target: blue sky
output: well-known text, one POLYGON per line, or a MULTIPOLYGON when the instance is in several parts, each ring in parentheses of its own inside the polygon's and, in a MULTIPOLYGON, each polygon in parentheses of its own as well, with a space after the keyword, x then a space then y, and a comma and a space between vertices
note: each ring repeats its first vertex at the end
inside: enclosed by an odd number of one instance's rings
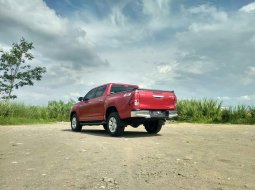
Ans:
POLYGON ((35 48, 34 52, 35 58, 30 65, 46 66, 48 72, 41 81, 36 83, 33 87, 25 87, 16 91, 19 101, 31 104, 45 104, 50 100, 67 100, 82 96, 91 88, 107 82, 118 82, 138 84, 142 87, 169 90, 175 90, 179 99, 196 98, 211 98, 222 100, 225 105, 245 104, 250 105, 255 103, 255 90, 254 86, 255 80, 255 2, 246 0, 231 0, 227 1, 217 0, 208 1, 204 0, 126 0, 120 1, 110 0, 106 1, 98 0, 89 1, 77 0, 45 0, 28 0, 24 1, 18 0, 0 0, 0 47, 7 51, 13 42, 17 42, 22 36, 34 43, 35 48))

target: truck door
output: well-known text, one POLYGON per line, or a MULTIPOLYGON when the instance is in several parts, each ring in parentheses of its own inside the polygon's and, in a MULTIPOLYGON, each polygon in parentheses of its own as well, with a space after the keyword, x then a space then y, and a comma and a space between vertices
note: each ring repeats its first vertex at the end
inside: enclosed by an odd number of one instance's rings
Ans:
POLYGON ((105 98, 106 98, 105 94, 106 88, 107 86, 105 85, 103 86, 97 87, 96 90, 95 94, 95 98, 90 101, 90 105, 92 108, 90 114, 90 120, 93 121, 100 121, 104 120, 104 116, 105 108, 104 109, 105 102, 105 98))
POLYGON ((80 104, 79 113, 80 117, 80 121, 90 121, 92 113, 93 113, 93 104, 92 106, 93 100, 95 97, 96 88, 94 89, 93 89, 86 94, 83 100, 80 104))

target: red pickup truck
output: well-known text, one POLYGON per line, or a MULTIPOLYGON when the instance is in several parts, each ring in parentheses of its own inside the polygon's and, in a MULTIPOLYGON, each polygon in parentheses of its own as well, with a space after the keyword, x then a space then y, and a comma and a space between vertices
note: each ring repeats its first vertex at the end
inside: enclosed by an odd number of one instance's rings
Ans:
POLYGON ((143 124, 147 132, 150 133, 155 134, 159 132, 167 119, 177 117, 176 105, 177 99, 174 91, 151 90, 147 89, 141 89, 136 85, 113 83, 109 83, 92 89, 83 97, 79 97, 79 102, 74 105, 71 110, 70 115, 71 127, 73 131, 81 131, 83 125, 103 125, 104 129, 112 136, 122 136, 125 128, 128 124, 135 128, 142 124, 143 124))

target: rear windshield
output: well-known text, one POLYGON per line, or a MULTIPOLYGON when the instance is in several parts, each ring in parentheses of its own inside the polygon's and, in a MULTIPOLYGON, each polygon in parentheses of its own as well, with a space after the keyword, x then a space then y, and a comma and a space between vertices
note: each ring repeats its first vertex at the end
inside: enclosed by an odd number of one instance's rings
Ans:
POLYGON ((120 92, 132 90, 138 88, 134 86, 128 86, 116 85, 112 85, 111 90, 111 94, 119 93, 120 92))

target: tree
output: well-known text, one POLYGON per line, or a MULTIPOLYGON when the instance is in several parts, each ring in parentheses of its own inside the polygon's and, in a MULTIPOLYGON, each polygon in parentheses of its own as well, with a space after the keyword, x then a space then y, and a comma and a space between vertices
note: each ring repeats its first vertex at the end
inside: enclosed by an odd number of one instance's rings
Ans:
POLYGON ((34 58, 31 52, 30 52, 34 47, 32 42, 27 42, 23 37, 19 43, 13 43, 12 47, 8 53, 0 49, 1 56, 0 61, 0 94, 2 99, 14 99, 18 97, 13 94, 14 89, 18 89, 19 88, 28 85, 32 86, 34 83, 33 81, 37 80, 37 81, 41 80, 42 76, 46 71, 46 67, 39 67, 31 68, 31 66, 26 64, 26 61, 30 61, 34 58))

